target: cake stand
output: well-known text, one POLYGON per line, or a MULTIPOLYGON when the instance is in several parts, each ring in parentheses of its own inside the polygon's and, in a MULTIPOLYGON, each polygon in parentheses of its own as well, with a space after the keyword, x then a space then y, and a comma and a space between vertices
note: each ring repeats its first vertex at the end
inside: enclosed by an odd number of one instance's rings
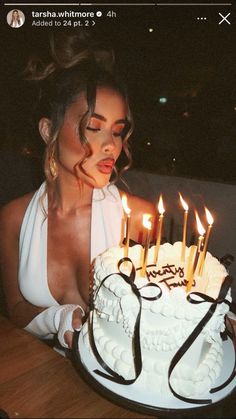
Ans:
MULTIPOLYGON (((224 413, 225 414, 224 404, 229 409, 232 403, 232 416, 224 416, 224 418, 229 417, 233 418, 235 413, 236 376, 226 387, 215 393, 208 393, 201 396, 201 399, 212 399, 212 404, 194 404, 185 402, 172 395, 170 397, 158 395, 154 397, 148 392, 146 393, 138 388, 138 379, 134 384, 128 385, 117 384, 93 372, 97 369, 106 373, 96 359, 83 342, 82 335, 78 332, 74 333, 72 356, 72 362, 79 373, 93 389, 112 402, 128 409, 134 410, 140 413, 149 414, 165 418, 178 418, 178 413, 180 418, 189 417, 193 417, 194 412, 197 418, 208 412, 213 408, 217 408, 223 405, 224 413)), ((235 353, 233 342, 228 338, 223 344, 224 355, 223 358, 223 368, 220 376, 214 386, 216 387, 228 379, 234 367, 235 353)), ((222 414, 218 417, 221 418, 222 414)))

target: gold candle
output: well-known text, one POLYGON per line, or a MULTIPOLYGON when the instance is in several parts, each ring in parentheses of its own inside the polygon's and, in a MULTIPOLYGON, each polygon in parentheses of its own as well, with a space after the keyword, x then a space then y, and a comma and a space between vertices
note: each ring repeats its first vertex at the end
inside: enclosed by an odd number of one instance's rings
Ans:
POLYGON ((214 220, 209 210, 205 207, 205 211, 208 224, 207 233, 206 231, 206 236, 203 249, 201 256, 200 264, 199 269, 199 275, 201 276, 203 272, 204 265, 206 256, 207 248, 212 227, 214 220))
POLYGON ((186 288, 186 292, 192 291, 191 290, 194 278, 198 265, 199 259, 201 252, 202 247, 204 239, 205 230, 201 223, 201 222, 197 213, 196 211, 195 213, 197 225, 198 230, 199 234, 197 245, 195 253, 193 260, 192 267, 191 267, 189 276, 188 281, 186 288))
POLYGON ((188 215, 188 210, 189 208, 187 204, 183 199, 180 193, 179 194, 180 200, 182 205, 184 209, 184 214, 183 229, 182 240, 181 257, 181 261, 183 261, 185 260, 186 242, 187 225, 188 215))
POLYGON ((146 275, 146 268, 147 264, 148 254, 150 243, 151 234, 152 224, 149 219, 150 219, 151 215, 149 214, 144 214, 143 217, 143 225, 147 230, 146 236, 146 240, 143 259, 142 265, 141 274, 142 277, 146 275))
MULTIPOLYGON (((192 274, 192 269, 193 259, 196 249, 196 245, 191 245, 189 248, 188 260, 187 265, 187 270, 186 279, 188 280, 192 274)), ((186 290, 187 292, 187 287, 186 290)))
POLYGON ((122 203, 125 214, 125 235, 124 242, 125 240, 124 249, 124 257, 128 257, 128 253, 130 236, 130 224, 131 218, 130 216, 131 210, 128 206, 127 201, 127 197, 128 196, 124 195, 122 197, 122 203))
POLYGON ((158 227, 158 231, 155 248, 154 259, 154 263, 157 264, 158 259, 158 255, 161 242, 162 229, 164 216, 165 209, 164 208, 163 202, 162 195, 160 195, 158 206, 159 216, 158 227))

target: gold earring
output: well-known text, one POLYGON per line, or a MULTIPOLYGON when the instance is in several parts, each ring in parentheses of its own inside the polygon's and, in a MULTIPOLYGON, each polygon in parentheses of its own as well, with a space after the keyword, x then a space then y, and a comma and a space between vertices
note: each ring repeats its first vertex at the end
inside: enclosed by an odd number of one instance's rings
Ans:
POLYGON ((55 180, 58 174, 58 171, 56 162, 53 156, 51 158, 50 156, 49 163, 49 167, 51 175, 53 179, 54 180, 55 180))

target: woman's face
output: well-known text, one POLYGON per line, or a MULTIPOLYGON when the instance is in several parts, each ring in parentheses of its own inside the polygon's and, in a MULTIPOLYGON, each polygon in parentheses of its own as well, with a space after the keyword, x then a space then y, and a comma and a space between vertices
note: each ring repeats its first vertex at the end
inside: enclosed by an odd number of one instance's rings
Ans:
POLYGON ((104 186, 108 183, 113 170, 114 165, 120 154, 122 149, 122 136, 126 123, 127 107, 123 98, 119 93, 109 88, 97 88, 96 103, 94 113, 89 121, 85 130, 85 134, 91 148, 92 153, 83 164, 83 168, 86 173, 80 170, 78 163, 85 155, 85 151, 80 141, 78 130, 80 119, 87 109, 87 104, 84 96, 82 96, 67 109, 62 126, 59 132, 58 139, 58 154, 59 174, 77 174, 81 181, 90 185, 100 188, 104 186))

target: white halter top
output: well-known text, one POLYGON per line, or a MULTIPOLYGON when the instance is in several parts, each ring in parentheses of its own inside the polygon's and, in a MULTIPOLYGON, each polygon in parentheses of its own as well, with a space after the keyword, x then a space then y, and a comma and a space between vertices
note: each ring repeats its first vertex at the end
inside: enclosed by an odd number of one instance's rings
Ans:
MULTIPOLYGON (((42 307, 48 307, 54 305, 59 305, 52 295, 49 288, 47 278, 47 238, 48 222, 44 212, 43 208, 47 211, 48 205, 47 194, 44 195, 43 202, 40 199, 45 191, 46 183, 44 182, 34 195, 28 206, 24 216, 20 232, 19 249, 19 272, 18 279, 21 292, 25 299, 34 305, 42 307)), ((123 215, 123 211, 119 191, 115 185, 110 185, 100 189, 94 189, 92 199, 91 234, 90 260, 92 261, 96 256, 110 247, 119 245, 121 238, 121 223, 123 215)))

